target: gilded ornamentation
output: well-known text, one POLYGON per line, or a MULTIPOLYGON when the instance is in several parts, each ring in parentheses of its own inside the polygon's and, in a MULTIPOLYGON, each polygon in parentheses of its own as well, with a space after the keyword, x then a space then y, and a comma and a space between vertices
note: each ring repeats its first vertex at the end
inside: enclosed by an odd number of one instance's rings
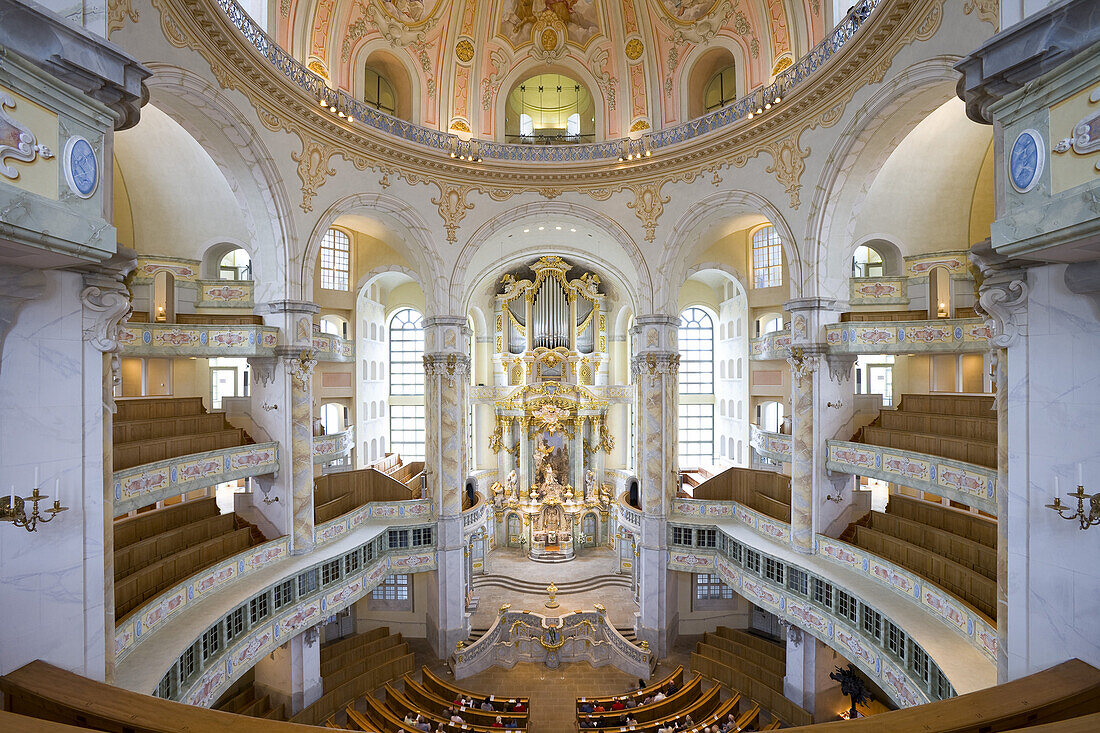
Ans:
POLYGON ((298 357, 288 359, 287 362, 288 369, 295 382, 304 390, 308 390, 313 374, 314 369, 318 362, 315 357, 314 352, 310 349, 304 349, 298 357))
POLYGON ((449 186, 436 180, 436 184, 440 190, 440 196, 431 199, 431 203, 437 206, 447 232, 447 241, 453 243, 457 241, 456 232, 459 224, 465 216, 466 212, 474 208, 474 204, 467 202, 466 198, 471 189, 471 186, 449 186))
POLYGON ((551 200, 560 196, 563 192, 561 188, 553 187, 543 187, 538 189, 538 193, 544 197, 551 200))
POLYGON ((471 132, 469 125, 464 121, 460 119, 456 119, 451 122, 449 129, 464 132, 471 132))
POLYGON ((607 108, 612 111, 616 109, 616 93, 618 86, 618 79, 610 74, 607 68, 610 56, 606 47, 600 47, 594 50, 589 60, 588 67, 592 72, 598 85, 603 93, 606 101, 607 108))
POLYGON ((927 41, 935 34, 939 27, 943 17, 942 5, 938 2, 934 2, 919 23, 906 34, 903 40, 903 44, 907 44, 916 41, 927 41))
POLYGON ((800 388, 804 386, 805 380, 811 377, 817 366, 820 356, 813 354, 809 354, 801 347, 790 347, 790 351, 787 360, 791 368, 793 378, 797 381, 800 388))
POLYGON ((990 23, 997 31, 999 28, 999 0, 967 0, 963 8, 964 14, 968 15, 976 12, 980 20, 990 23))
POLYGON ((109 0, 108 4, 107 25, 107 35, 109 39, 112 32, 121 29, 127 19, 132 23, 138 22, 139 18, 139 14, 137 10, 133 9, 131 0, 109 0))
POLYGON ((301 136, 303 148, 301 153, 291 153, 291 159, 298 163, 297 172, 302 184, 302 201, 300 206, 304 212, 312 212, 312 200, 316 195, 318 190, 324 183, 326 178, 336 173, 335 169, 329 167, 329 162, 332 152, 328 146, 318 143, 314 139, 301 136))
POLYGON ((222 64, 215 62, 211 62, 210 66, 212 74, 222 89, 226 89, 230 87, 232 83, 232 77, 228 70, 222 64))
POLYGON ((633 201, 627 203, 628 208, 634 209, 636 215, 646 230, 645 241, 653 241, 655 237, 655 231, 659 217, 663 212, 663 206, 672 199, 668 196, 662 196, 660 190, 662 182, 644 184, 632 189, 635 197, 633 201))
POLYGON ((482 79, 482 106, 484 110, 489 110, 492 105, 492 100, 496 95, 503 81, 504 74, 507 67, 507 60, 503 52, 498 49, 493 49, 490 53, 490 61, 494 69, 493 73, 482 79))
POLYGON ((649 123, 643 119, 637 121, 631 126, 630 131, 633 132, 649 129, 650 127, 649 123))
POLYGON ((644 45, 641 40, 637 38, 633 38, 626 44, 625 53, 628 59, 635 61, 640 58, 644 51, 644 45))
POLYGON ((464 63, 468 63, 473 59, 475 52, 474 46, 471 40, 467 38, 463 38, 456 44, 455 53, 458 59, 464 63))
POLYGON ((789 195, 790 206, 797 210, 800 205, 799 193, 801 188, 800 178, 805 169, 805 159, 811 152, 809 148, 802 150, 797 142, 802 130, 800 130, 783 139, 769 144, 766 149, 773 156, 773 164, 765 170, 769 173, 774 173, 778 181, 785 186, 785 190, 789 195))

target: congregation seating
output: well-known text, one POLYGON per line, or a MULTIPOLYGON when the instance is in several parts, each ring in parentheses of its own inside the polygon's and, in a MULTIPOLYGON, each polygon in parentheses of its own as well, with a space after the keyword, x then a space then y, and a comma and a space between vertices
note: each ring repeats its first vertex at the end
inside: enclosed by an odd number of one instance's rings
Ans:
POLYGON ((118 410, 113 423, 113 469, 117 471, 162 460, 203 452, 252 444, 252 439, 244 430, 232 427, 221 413, 207 413, 200 397, 183 398, 130 398, 117 400, 118 410))
POLYGON ((421 495, 419 479, 412 488, 387 474, 372 468, 358 470, 338 472, 316 477, 314 483, 315 522, 320 523, 334 519, 370 502, 399 501, 418 499, 421 495))
POLYGON ((691 493, 691 498, 718 501, 736 501, 775 519, 785 522, 790 522, 790 477, 770 471, 741 468, 730 468, 698 484, 691 493))
POLYGON ((905 394, 902 398, 896 410, 883 410, 871 424, 861 429, 854 440, 873 445, 912 451, 948 458, 991 468, 997 468, 997 425, 992 396, 951 394, 925 395, 905 394))
POLYGON ((991 620, 996 619, 996 523, 983 517, 919 499, 892 494, 885 512, 871 512, 849 527, 840 538, 901 566, 941 587, 991 620))
MULTIPOLYGON (((912 310, 892 311, 862 311, 842 313, 840 317, 840 322, 850 322, 855 323, 935 320, 934 316, 930 316, 927 310, 912 310)), ((979 316, 973 307, 956 307, 953 318, 975 318, 979 316)))
POLYGON ((327 645, 321 649, 322 697, 291 717, 290 722, 316 726, 322 725, 337 712, 365 696, 369 697, 378 688, 412 670, 414 656, 400 634, 390 634, 388 627, 380 627, 327 645))
POLYGON ((744 698, 757 704, 773 718, 791 725, 806 725, 812 722, 812 715, 785 697, 783 690, 786 665, 786 647, 742 630, 719 626, 714 633, 707 633, 691 655, 692 670, 738 693, 744 698))
POLYGON ((285 704, 274 706, 269 695, 260 693, 255 687, 255 669, 250 669, 225 693, 213 707, 214 709, 246 716, 271 720, 286 720, 285 704))
MULTIPOLYGON (((41 661, 34 661, 0 678, 0 690, 5 694, 5 710, 0 712, 0 729, 39 733, 73 733, 88 729, 118 733, 174 733, 182 730, 199 733, 307 733, 314 728, 273 720, 263 720, 164 700, 95 681, 41 661)), ((862 719, 819 724, 791 729, 792 733, 869 733, 886 730, 896 733, 1090 733, 1100 728, 1100 671, 1076 658, 1014 681, 939 702, 888 712, 862 719)), ((357 713, 363 723, 350 729, 379 731, 379 727, 357 713)), ((691 716, 697 725, 711 724, 716 716, 691 716)))
POLYGON ((114 524, 115 617, 118 621, 170 588, 202 570, 265 541, 263 534, 254 526, 233 513, 220 514, 214 497, 206 497, 119 519, 114 524))
MULTIPOLYGON (((430 690, 424 685, 416 681, 410 672, 403 677, 404 696, 420 710, 427 711, 438 716, 448 709, 457 709, 461 717, 470 723, 474 724, 491 726, 497 716, 501 717, 507 728, 509 722, 514 722, 516 728, 526 728, 529 717, 529 712, 513 712, 503 709, 491 711, 460 705, 455 707, 453 699, 443 697, 436 691, 430 690)), ((510 699, 502 699, 502 704, 495 707, 502 708, 511 706, 510 699)))
POLYGON ((597 697, 585 697, 577 698, 576 704, 579 712, 581 705, 588 703, 593 705, 598 704, 608 709, 616 700, 625 701, 629 699, 639 703, 647 697, 652 696, 661 690, 665 690, 671 685, 678 687, 683 686, 684 669, 681 664, 667 676, 636 690, 620 695, 597 697))
MULTIPOLYGON (((174 323, 180 325, 263 325, 263 320, 261 316, 249 314, 228 314, 190 313, 188 314, 176 314, 174 323)), ((138 323, 149 323, 149 313, 144 311, 133 311, 128 319, 129 322, 138 323)))

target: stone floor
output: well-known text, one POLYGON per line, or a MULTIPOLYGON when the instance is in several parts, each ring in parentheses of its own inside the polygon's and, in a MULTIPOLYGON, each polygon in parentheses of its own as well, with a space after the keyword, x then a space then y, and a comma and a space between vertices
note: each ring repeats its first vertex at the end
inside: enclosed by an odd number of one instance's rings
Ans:
MULTIPOLYGON (((594 603, 602 603, 607 609, 609 619, 617 628, 633 628, 636 608, 630 587, 607 587, 581 592, 559 592, 557 597, 560 605, 557 609, 545 608, 546 593, 528 593, 497 587, 475 585, 474 593, 479 599, 478 607, 471 618, 471 628, 486 628, 493 623, 501 605, 511 603, 514 610, 527 610, 553 617, 576 610, 591 609, 594 603)), ((488 575, 502 575, 521 580, 543 584, 579 581, 603 575, 615 575, 618 568, 618 559, 615 551, 607 548, 596 548, 585 551, 574 560, 562 563, 539 563, 529 560, 522 550, 509 548, 498 548, 489 555, 488 575)))

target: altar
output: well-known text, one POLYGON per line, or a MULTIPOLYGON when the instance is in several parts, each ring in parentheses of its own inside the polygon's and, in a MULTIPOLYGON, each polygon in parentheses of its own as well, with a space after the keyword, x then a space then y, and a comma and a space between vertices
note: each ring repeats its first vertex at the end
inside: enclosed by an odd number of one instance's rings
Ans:
POLYGON ((497 455, 499 480, 492 484, 492 500, 495 512, 494 545, 523 548, 530 559, 541 563, 570 561, 585 547, 613 544, 610 528, 611 486, 603 480, 605 456, 615 447, 608 425, 608 403, 592 389, 607 380, 606 326, 599 278, 588 273, 571 280, 565 276, 571 265, 557 257, 543 257, 531 265, 535 277, 523 280, 509 273, 502 278, 502 292, 497 294, 496 382, 511 389, 493 404, 494 429, 488 447, 497 455))

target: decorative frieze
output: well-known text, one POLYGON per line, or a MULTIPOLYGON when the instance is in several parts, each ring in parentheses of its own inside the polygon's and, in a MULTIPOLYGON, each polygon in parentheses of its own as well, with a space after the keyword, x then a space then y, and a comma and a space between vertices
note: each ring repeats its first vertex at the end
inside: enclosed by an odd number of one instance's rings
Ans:
POLYGON ((825 340, 830 354, 889 354, 985 352, 989 350, 991 331, 989 325, 982 318, 951 318, 914 321, 881 321, 842 322, 825 326, 825 340))
POLYGON ((273 357, 275 348, 279 345, 279 330, 273 327, 254 325, 211 326, 158 323, 126 323, 119 328, 118 339, 123 354, 127 356, 148 356, 157 357, 192 356, 205 358, 226 357, 273 357))

